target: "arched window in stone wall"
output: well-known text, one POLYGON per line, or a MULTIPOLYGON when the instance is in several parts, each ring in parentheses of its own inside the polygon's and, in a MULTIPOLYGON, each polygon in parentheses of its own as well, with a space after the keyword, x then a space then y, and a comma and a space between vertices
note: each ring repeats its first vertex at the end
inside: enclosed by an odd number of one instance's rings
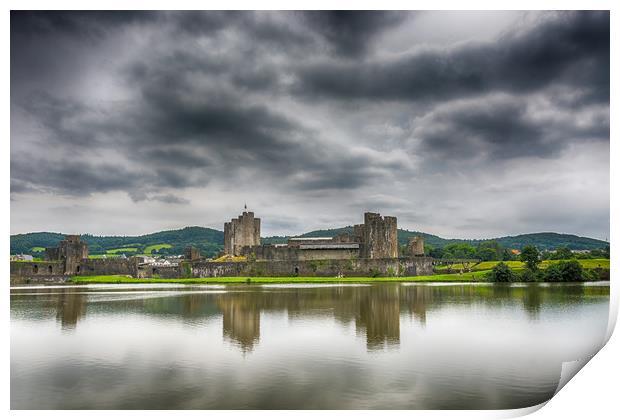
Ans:
POLYGON ((48 273, 51 274, 53 273, 53 268, 50 264, 48 267, 48 273))
POLYGON ((38 273, 38 265, 34 264, 36 265, 33 265, 33 273, 36 274, 38 273))

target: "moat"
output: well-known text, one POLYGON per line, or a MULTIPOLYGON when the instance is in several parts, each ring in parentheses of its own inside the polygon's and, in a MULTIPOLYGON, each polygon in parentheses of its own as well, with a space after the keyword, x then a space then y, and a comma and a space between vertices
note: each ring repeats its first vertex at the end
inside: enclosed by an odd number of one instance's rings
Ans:
POLYGON ((609 304, 609 282, 571 284, 424 284, 402 283, 378 284, 170 285, 111 285, 11 287, 11 409, 195 409, 218 408, 450 409, 519 408, 538 404, 551 398, 557 388, 563 362, 582 358, 600 349, 606 332, 609 304))

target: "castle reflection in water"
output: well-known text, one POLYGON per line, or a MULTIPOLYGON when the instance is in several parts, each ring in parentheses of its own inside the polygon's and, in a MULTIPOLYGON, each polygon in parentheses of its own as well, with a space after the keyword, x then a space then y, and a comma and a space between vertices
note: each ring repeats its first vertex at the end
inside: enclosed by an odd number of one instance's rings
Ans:
POLYGON ((425 326, 428 312, 445 305, 458 305, 460 301, 472 302, 472 298, 488 305, 502 305, 508 302, 518 302, 532 318, 536 316, 544 302, 558 296, 541 287, 520 288, 462 284, 438 287, 393 283, 357 286, 299 287, 269 287, 236 285, 210 292, 204 289, 185 288, 152 290, 136 289, 93 294, 84 289, 72 288, 61 289, 55 294, 43 294, 29 293, 12 296, 13 302, 19 306, 19 299, 40 299, 41 318, 48 318, 53 312, 61 329, 69 331, 78 327, 80 320, 103 313, 128 314, 146 314, 150 316, 179 318, 188 324, 198 327, 210 326, 221 318, 223 339, 229 342, 244 353, 251 352, 259 343, 261 336, 261 317, 270 314, 286 314, 289 320, 301 320, 316 317, 325 317, 347 326, 354 322, 357 335, 365 338, 367 351, 373 351, 398 348, 400 343, 400 324, 403 317, 414 320, 425 326))

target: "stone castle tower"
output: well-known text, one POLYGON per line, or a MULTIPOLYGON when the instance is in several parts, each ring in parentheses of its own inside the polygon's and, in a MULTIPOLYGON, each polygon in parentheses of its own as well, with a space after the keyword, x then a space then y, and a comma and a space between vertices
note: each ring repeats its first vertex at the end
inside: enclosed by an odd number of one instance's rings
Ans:
POLYGON ((378 213, 370 213, 368 212, 364 214, 364 224, 354 226, 354 235, 359 238, 361 244, 360 253, 360 258, 398 258, 397 217, 387 216, 383 217, 378 213))
POLYGON ((58 247, 50 248, 46 248, 46 259, 51 261, 58 260, 63 260, 65 265, 64 272, 66 274, 76 274, 80 272, 80 264, 82 260, 88 258, 88 248, 87 244, 81 241, 80 235, 66 235, 64 240, 60 242, 58 247))
POLYGON ((424 241, 423 237, 419 236, 409 237, 407 248, 409 255, 414 256, 424 256, 425 253, 424 248, 424 241))
POLYGON ((225 223, 224 228, 224 253, 230 255, 240 255, 241 247, 248 246, 260 245, 260 218, 255 218, 253 212, 242 211, 244 212, 237 218, 225 223))

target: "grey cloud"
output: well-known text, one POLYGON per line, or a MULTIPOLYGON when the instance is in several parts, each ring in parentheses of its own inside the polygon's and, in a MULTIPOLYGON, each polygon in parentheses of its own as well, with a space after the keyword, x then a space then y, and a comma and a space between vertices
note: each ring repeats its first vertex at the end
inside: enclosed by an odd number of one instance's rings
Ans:
POLYGON ((561 109, 547 109, 548 116, 544 117, 539 116, 536 109, 531 110, 527 99, 505 95, 492 95, 474 100, 465 100, 437 107, 434 111, 414 121, 413 136, 420 140, 422 151, 427 151, 436 158, 453 160, 457 161, 470 158, 502 160, 528 157, 547 158, 559 155, 574 142, 593 141, 609 141, 609 113, 603 113, 588 121, 574 122, 572 112, 561 109))
POLYGON ((190 204, 190 200, 175 196, 176 195, 170 194, 165 194, 161 195, 154 195, 149 199, 165 203, 174 204, 190 204))
POLYGON ((334 52, 349 57, 356 57, 365 53, 372 38, 389 28, 393 29, 413 12, 402 11, 367 11, 335 10, 333 11, 310 11, 301 13, 303 20, 318 34, 333 46, 334 52))
POLYGON ((358 99, 424 101, 476 95, 494 90, 500 90, 521 93, 543 88, 553 83, 564 83, 574 86, 587 87, 590 92, 590 98, 606 103, 609 97, 609 12, 574 12, 560 14, 558 18, 519 34, 508 34, 494 42, 476 43, 472 42, 450 48, 435 48, 416 52, 387 61, 347 62, 330 61, 300 68, 295 92, 303 95, 352 100, 358 99))
POLYGON ((91 41, 96 40, 107 34, 110 30, 117 29, 121 26, 151 21, 156 18, 158 12, 148 11, 125 11, 121 13, 114 11, 39 11, 11 10, 11 30, 12 38, 19 36, 47 36, 61 34, 67 36, 78 36, 91 41))
POLYGON ((173 194, 158 194, 150 195, 142 191, 132 191, 129 195, 131 199, 135 202, 148 201, 157 201, 162 203, 173 204, 190 204, 190 200, 183 198, 177 196, 173 194))
MULTIPOLYGON (((559 160, 575 161, 574 169, 604 185, 598 160, 609 141, 609 12, 539 12, 527 24, 507 27, 503 35, 491 41, 464 39, 456 44, 402 50, 417 22, 408 12, 165 12, 137 13, 113 12, 16 12, 11 14, 11 192, 15 208, 42 195, 69 200, 116 192, 127 193, 136 208, 147 203, 187 204, 190 197, 196 213, 209 212, 210 221, 231 218, 215 196, 224 192, 232 201, 277 202, 287 207, 279 213, 295 215, 286 223, 270 222, 270 230, 301 229, 319 216, 328 225, 333 210, 342 221, 354 209, 368 208, 434 226, 446 226, 448 214, 461 214, 467 204, 460 197, 451 204, 433 193, 444 191, 449 196, 472 187, 463 180, 474 175, 485 182, 495 179, 505 165, 521 164, 526 169, 542 157, 553 169, 559 160), (576 147, 588 156, 584 162, 568 151, 576 147)), ((522 197, 537 187, 536 182, 563 170, 542 168, 513 194, 522 197)), ((468 219, 495 217, 488 213, 467 215, 468 219)), ((498 192, 512 188, 504 182, 493 186, 498 192)), ((580 214, 605 214, 598 209, 580 214)))
POLYGON ((11 164, 11 178, 20 183, 26 182, 50 191, 68 195, 80 196, 94 192, 107 192, 117 190, 131 189, 139 183, 139 175, 120 166, 107 163, 102 164, 84 163, 77 160, 65 159, 54 161, 28 156, 12 157, 11 164))
POLYGON ((209 157, 201 155, 190 149, 183 149, 176 147, 167 147, 163 148, 155 148, 144 151, 144 159, 159 165, 186 168, 205 168, 213 164, 213 163, 209 157))

